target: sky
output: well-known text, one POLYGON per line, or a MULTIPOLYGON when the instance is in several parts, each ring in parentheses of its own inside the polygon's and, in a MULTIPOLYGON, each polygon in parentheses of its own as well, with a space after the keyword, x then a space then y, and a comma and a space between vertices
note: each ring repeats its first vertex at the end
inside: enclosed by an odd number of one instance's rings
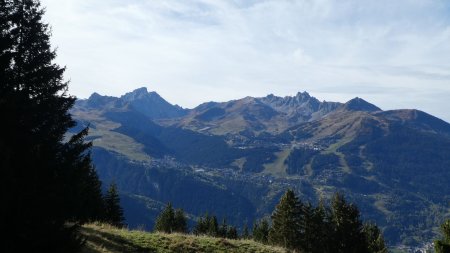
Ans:
POLYGON ((103 95, 118 96, 140 87, 157 92, 171 103, 190 108, 208 101, 226 101, 247 96, 264 96, 271 94, 286 96, 306 91, 320 100, 344 102, 355 97, 361 97, 385 110, 396 109, 420 109, 450 122, 450 0, 300 0, 296 1, 272 0, 227 0, 42 0, 42 5, 46 8, 45 21, 51 24, 52 44, 58 51, 57 63, 67 67, 65 78, 70 81, 69 92, 79 98, 88 98, 93 91, 103 95))

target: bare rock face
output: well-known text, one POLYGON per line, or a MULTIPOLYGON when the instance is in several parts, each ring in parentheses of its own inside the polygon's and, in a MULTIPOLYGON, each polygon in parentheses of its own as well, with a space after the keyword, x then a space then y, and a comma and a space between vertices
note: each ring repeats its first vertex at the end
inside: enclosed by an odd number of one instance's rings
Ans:
POLYGON ((116 109, 125 109, 127 108, 139 112, 152 119, 164 119, 180 117, 187 114, 187 110, 177 105, 172 105, 155 92, 148 92, 147 88, 143 87, 125 94, 118 98, 116 97, 102 96, 97 93, 93 93, 87 100, 83 100, 77 101, 77 105, 82 107, 85 106, 101 110, 116 109))

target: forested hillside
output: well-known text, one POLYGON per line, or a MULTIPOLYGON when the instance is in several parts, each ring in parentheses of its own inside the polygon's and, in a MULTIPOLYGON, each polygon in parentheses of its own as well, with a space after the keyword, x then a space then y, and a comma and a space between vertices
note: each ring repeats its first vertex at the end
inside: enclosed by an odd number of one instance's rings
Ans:
MULTIPOLYGON (((131 102, 122 98, 108 98, 96 95, 86 100, 79 101, 72 112, 80 126, 90 124, 94 150, 94 161, 101 178, 106 182, 117 180, 125 200, 125 210, 131 210, 131 225, 145 224, 149 228, 156 214, 169 199, 195 217, 218 206, 219 216, 225 216, 237 225, 246 220, 267 216, 274 207, 277 199, 286 188, 291 187, 304 198, 316 204, 321 198, 329 199, 334 192, 342 191, 360 206, 363 217, 374 221, 382 227, 388 242, 392 245, 400 244, 417 245, 431 240, 435 235, 436 229, 448 215, 448 198, 450 190, 444 179, 449 177, 450 124, 418 110, 402 110, 384 111, 358 97, 345 103, 318 102, 306 93, 300 93, 296 96, 282 98, 271 95, 263 98, 246 98, 223 103, 207 103, 192 109, 184 109, 182 114, 165 118, 147 116, 139 112, 131 102), (198 201, 199 196, 208 202, 198 201), (143 213, 154 213, 149 216, 143 213)), ((165 102, 149 103, 144 108, 157 107, 165 102)), ((145 91, 138 89, 139 98, 145 97, 145 91)), ((154 93, 148 93, 152 98, 154 93)))

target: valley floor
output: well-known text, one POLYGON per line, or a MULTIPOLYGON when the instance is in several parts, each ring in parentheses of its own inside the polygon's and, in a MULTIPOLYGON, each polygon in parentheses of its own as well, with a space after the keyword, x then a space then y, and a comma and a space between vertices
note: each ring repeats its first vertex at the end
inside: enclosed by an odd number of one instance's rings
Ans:
POLYGON ((81 232, 87 239, 86 244, 81 252, 86 253, 92 253, 103 252, 107 253, 130 252, 155 252, 159 253, 182 252, 225 252, 244 253, 248 252, 257 253, 280 253, 286 251, 281 248, 264 245, 250 240, 233 240, 218 238, 180 234, 149 233, 144 231, 120 229, 104 224, 88 224, 81 227, 81 232))

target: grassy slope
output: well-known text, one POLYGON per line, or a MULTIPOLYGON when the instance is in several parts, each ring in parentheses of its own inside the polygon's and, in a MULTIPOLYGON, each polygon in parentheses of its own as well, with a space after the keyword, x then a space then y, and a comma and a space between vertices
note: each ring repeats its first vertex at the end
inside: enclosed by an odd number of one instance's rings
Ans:
POLYGON ((179 252, 234 252, 238 253, 251 252, 259 253, 282 252, 286 252, 282 249, 265 245, 249 240, 232 240, 217 238, 179 234, 148 233, 143 231, 120 229, 115 228, 108 225, 94 224, 89 224, 82 227, 82 232, 87 238, 86 244, 82 252, 84 253, 105 252, 109 253, 122 252, 156 252, 160 253, 179 252))
POLYGON ((276 155, 277 159, 272 163, 268 164, 264 164, 264 168, 265 168, 263 172, 279 178, 284 178, 288 177, 287 172, 286 173, 287 166, 285 162, 287 158, 290 155, 291 149, 289 148, 276 153, 276 155))
POLYGON ((85 111, 73 109, 71 113, 76 119, 87 122, 91 124, 89 131, 89 137, 93 138, 93 145, 111 151, 116 152, 127 157, 131 160, 137 161, 148 162, 152 159, 150 156, 144 152, 144 145, 135 141, 134 139, 126 135, 113 131, 122 125, 119 123, 108 120, 101 115, 101 112, 93 110, 87 113, 85 111))

